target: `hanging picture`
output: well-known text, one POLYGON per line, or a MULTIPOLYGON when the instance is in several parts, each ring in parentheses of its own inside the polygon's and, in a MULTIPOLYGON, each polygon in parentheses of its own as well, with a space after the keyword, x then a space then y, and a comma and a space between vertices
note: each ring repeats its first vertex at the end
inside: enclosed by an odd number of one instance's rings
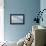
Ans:
POLYGON ((10 24, 24 24, 25 23, 25 19, 24 14, 10 14, 10 24))

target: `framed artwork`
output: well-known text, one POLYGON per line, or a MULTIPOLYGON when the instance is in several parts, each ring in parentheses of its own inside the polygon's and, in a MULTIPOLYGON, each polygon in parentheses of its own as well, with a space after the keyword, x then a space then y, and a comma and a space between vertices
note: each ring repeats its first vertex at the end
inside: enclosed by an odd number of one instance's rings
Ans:
POLYGON ((10 14, 10 24, 24 24, 25 22, 25 18, 24 14, 10 14))

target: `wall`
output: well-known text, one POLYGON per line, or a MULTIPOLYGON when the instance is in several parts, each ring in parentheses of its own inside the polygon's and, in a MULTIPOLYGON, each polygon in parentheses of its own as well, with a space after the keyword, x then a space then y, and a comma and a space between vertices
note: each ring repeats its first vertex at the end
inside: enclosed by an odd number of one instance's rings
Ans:
POLYGON ((17 41, 21 38, 25 36, 30 30, 31 32, 32 27, 32 23, 33 24, 35 23, 33 21, 34 17, 38 16, 34 13, 38 11, 39 11, 40 7, 40 0, 4 0, 4 34, 5 38, 4 36, 5 40, 10 41, 17 41), (23 25, 11 25, 10 22, 10 15, 11 13, 15 13, 16 14, 20 13, 25 14, 25 24, 23 25))
MULTIPOLYGON (((43 16, 43 23, 41 20, 40 25, 42 25, 46 27, 46 19, 45 21, 46 17, 46 10, 43 12, 42 18, 43 16)), ((46 9, 46 4, 46 0, 41 0, 40 3, 41 1, 40 6, 41 11, 44 9, 46 9)))

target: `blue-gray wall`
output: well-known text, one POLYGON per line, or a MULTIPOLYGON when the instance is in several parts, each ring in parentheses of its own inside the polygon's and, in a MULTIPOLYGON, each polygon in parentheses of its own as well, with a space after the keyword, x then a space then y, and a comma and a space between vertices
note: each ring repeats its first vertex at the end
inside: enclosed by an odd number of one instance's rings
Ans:
POLYGON ((33 20, 35 16, 36 18, 36 14, 35 14, 38 10, 39 12, 40 6, 40 0, 4 0, 4 32, 5 38, 4 36, 5 40, 10 41, 17 41, 21 38, 25 36, 30 30, 31 32, 32 24, 34 24, 33 20), (25 24, 23 25, 11 25, 10 22, 10 14, 12 13, 16 14, 20 13, 25 14, 25 24))
MULTIPOLYGON (((41 25, 46 27, 46 10, 43 12, 42 18, 43 16, 43 23, 41 20, 40 25, 41 25)), ((43 11, 41 10, 46 9, 46 4, 46 0, 41 0, 40 3, 40 10, 43 11)))

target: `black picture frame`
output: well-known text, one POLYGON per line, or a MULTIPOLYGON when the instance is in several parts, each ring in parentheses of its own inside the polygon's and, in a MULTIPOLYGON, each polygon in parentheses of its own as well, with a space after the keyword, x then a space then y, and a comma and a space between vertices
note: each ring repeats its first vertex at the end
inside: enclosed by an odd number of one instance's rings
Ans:
MULTIPOLYGON (((25 22, 25 18, 24 14, 10 14, 10 24, 15 24, 13 25, 18 24, 24 24, 25 22), (22 17, 22 21, 18 23, 16 22, 11 22, 13 21, 12 18, 13 16, 15 18, 19 16, 22 17)), ((14 21, 15 21, 15 20, 14 19, 14 21)))

